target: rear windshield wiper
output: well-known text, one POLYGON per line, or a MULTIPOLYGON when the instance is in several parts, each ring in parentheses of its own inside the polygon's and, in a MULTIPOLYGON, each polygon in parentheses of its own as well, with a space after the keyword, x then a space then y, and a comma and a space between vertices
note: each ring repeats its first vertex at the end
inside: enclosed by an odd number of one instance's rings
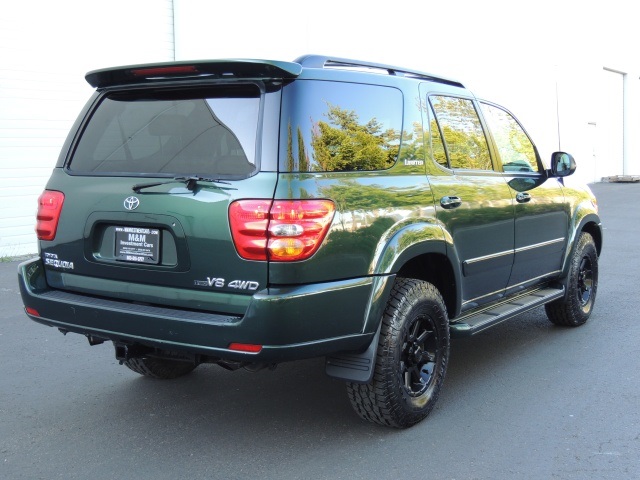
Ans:
POLYGON ((157 182, 141 184, 137 184, 132 187, 132 190, 137 193, 140 193, 140 190, 157 186, 162 185, 174 183, 176 182, 185 183, 188 190, 193 191, 199 182, 207 182, 231 185, 230 182, 223 181, 219 179, 203 177, 199 176, 185 176, 183 177, 175 177, 171 180, 162 182, 157 182))

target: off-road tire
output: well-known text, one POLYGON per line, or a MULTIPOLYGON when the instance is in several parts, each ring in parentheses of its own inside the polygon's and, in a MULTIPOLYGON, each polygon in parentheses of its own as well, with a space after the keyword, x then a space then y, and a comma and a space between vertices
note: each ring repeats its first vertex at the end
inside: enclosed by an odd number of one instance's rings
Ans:
POLYGON ((448 361, 450 340, 448 316, 443 298, 435 286, 427 282, 414 279, 397 278, 393 288, 383 316, 373 379, 370 384, 347 383, 348 396, 355 411, 362 418, 371 422, 397 428, 407 428, 421 421, 431 412, 437 400, 445 375, 448 361))
POLYGON ((545 305, 546 314, 552 323, 563 326, 579 326, 585 323, 591 315, 596 297, 598 282, 598 254, 593 238, 589 233, 583 232, 580 236, 571 260, 570 268, 567 285, 567 293, 565 297, 545 305))
POLYGON ((133 358, 122 362, 127 367, 138 374, 157 379, 174 379, 186 375, 195 369, 197 365, 192 362, 156 357, 143 357, 139 358, 133 358))

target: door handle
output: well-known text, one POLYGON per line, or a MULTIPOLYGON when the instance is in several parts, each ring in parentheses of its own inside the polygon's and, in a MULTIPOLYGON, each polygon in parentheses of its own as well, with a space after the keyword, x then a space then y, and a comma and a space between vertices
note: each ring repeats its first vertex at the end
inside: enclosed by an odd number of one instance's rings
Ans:
POLYGON ((519 203, 526 203, 530 201, 532 197, 531 196, 530 194, 522 192, 516 194, 516 201, 519 203))
POLYGON ((462 202, 462 201, 459 197, 455 196, 445 196, 440 199, 440 203, 443 208, 446 209, 453 209, 461 206, 462 202))

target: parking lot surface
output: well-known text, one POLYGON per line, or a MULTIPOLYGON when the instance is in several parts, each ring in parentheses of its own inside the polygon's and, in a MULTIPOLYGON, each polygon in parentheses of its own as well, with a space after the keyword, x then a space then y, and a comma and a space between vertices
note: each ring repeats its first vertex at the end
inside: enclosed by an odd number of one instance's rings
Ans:
POLYGON ((140 376, 117 364, 110 344, 91 347, 81 335, 63 334, 30 321, 23 312, 17 284, 17 261, 0 262, 0 478, 5 479, 279 479, 640 479, 640 308, 638 283, 640 268, 640 184, 605 183, 592 185, 600 204, 605 236, 596 306, 591 319, 582 328, 568 329, 551 325, 541 307, 469 339, 453 340, 450 365, 438 406, 424 422, 400 432, 362 422, 352 411, 342 384, 325 376, 323 358, 281 365, 275 371, 229 372, 212 365, 202 365, 192 375, 172 381, 156 381, 140 376))

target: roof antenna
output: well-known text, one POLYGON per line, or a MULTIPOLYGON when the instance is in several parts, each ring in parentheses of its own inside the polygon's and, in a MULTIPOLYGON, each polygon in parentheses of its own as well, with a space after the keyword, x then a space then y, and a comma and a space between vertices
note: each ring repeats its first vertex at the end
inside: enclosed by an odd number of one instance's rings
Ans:
POLYGON ((556 64, 555 67, 556 72, 555 79, 555 83, 556 105, 556 114, 557 124, 558 146, 558 150, 562 152, 561 145, 560 126, 559 107, 559 103, 558 80, 558 67, 556 64))

